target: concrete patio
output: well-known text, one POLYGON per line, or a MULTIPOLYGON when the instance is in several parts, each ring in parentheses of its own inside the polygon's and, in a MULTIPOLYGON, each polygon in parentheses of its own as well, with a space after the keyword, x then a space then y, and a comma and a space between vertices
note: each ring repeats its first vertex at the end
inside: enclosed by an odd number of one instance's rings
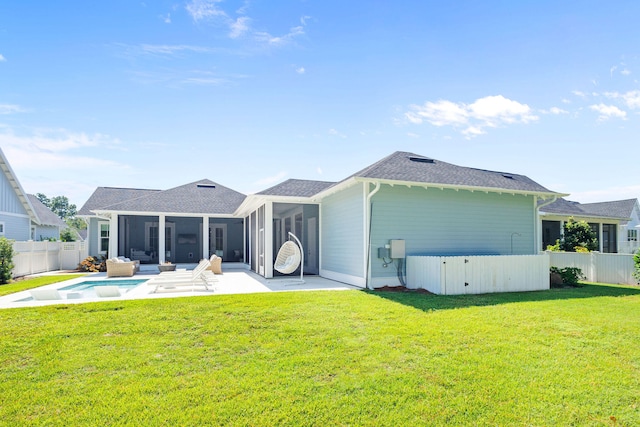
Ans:
MULTIPOLYGON (((20 301, 31 297, 31 293, 27 290, 0 297, 0 308, 11 308, 41 306, 57 304, 74 304, 102 301, 184 297, 191 296, 207 296, 269 292, 311 291, 326 290, 356 290, 361 289, 356 287, 317 276, 304 276, 304 283, 300 283, 300 276, 286 276, 270 279, 266 279, 248 270, 244 264, 223 265, 223 274, 215 275, 214 290, 205 290, 204 286, 197 284, 193 286, 189 285, 190 279, 184 277, 194 268, 196 264, 178 264, 175 272, 165 272, 160 275, 156 265, 142 265, 140 271, 132 277, 119 277, 107 278, 105 273, 91 273, 74 279, 45 286, 39 289, 58 289, 89 280, 111 281, 115 282, 126 279, 140 279, 148 281, 117 297, 97 297, 62 299, 38 301, 34 300, 20 301), (154 278, 175 278, 181 285, 171 289, 160 288, 155 292, 154 278)), ((51 272, 46 274, 59 274, 59 272, 51 272)))

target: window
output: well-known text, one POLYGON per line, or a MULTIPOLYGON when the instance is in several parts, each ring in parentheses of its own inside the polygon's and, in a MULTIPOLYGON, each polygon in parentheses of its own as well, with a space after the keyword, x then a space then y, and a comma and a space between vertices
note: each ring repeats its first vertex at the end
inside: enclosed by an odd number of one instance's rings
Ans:
POLYGON ((99 222, 99 254, 107 254, 109 249, 109 230, 110 226, 108 222, 99 222))
POLYGON ((0 222, 0 236, 3 236, 5 233, 5 226, 4 222, 0 222))
POLYGON ((628 231, 627 240, 630 241, 638 241, 638 230, 632 229, 628 230, 626 231, 628 231))

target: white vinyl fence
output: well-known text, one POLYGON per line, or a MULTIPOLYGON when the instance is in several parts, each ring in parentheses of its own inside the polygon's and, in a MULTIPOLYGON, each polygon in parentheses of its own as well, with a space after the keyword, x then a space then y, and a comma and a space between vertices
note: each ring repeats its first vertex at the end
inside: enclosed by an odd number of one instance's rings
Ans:
POLYGON ((413 289, 425 289, 436 294, 449 295, 545 290, 550 288, 549 265, 549 257, 545 254, 539 255, 483 256, 457 256, 447 257, 425 256, 408 256, 406 269, 407 273, 407 287, 413 289))
POLYGON ((60 270, 72 270, 76 269, 79 263, 88 256, 88 247, 86 242, 55 242, 43 241, 41 242, 31 241, 25 242, 13 242, 14 250, 16 254, 13 259, 15 266, 13 270, 13 276, 18 277, 38 273, 60 270))
POLYGON ((585 276, 587 281, 603 283, 622 284, 628 284, 633 285, 638 283, 633 277, 634 267, 633 255, 629 254, 613 254, 596 252, 584 253, 562 252, 547 252, 550 257, 550 266, 561 268, 570 267, 575 267, 580 268, 585 276))

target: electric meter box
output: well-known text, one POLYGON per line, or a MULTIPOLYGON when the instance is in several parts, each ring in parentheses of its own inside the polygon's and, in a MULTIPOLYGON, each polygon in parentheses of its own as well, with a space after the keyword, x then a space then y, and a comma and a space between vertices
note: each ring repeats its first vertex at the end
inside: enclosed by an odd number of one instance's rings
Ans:
POLYGON ((393 259, 398 259, 405 258, 405 240, 390 240, 390 253, 391 253, 390 257, 393 259))

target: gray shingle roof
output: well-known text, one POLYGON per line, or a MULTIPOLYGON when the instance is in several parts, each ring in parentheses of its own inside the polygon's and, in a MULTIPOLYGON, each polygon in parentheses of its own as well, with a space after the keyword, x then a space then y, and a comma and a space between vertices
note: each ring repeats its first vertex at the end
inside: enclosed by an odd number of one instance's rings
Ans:
POLYGON ((560 198, 554 202, 541 208, 542 212, 570 216, 574 216, 597 217, 628 220, 631 216, 631 212, 635 203, 636 199, 625 200, 621 201, 584 204, 560 198))
POLYGON ((241 193, 205 179, 163 191, 154 191, 142 196, 94 209, 116 211, 171 213, 200 214, 232 214, 242 202, 246 196, 241 193))
POLYGON ((293 179, 288 179, 288 180, 262 191, 257 193, 259 195, 285 196, 298 197, 310 197, 331 186, 336 183, 332 182, 307 180, 293 179))
POLYGON ((93 210, 102 209, 121 202, 135 199, 159 192, 159 190, 124 188, 106 187, 98 187, 77 213, 81 216, 94 216, 93 210))
POLYGON ((554 193, 527 177, 523 175, 464 167, 429 158, 413 153, 397 151, 351 176, 347 179, 355 177, 410 182, 448 185, 466 187, 492 188, 518 191, 554 193))
POLYGON ((626 200, 581 204, 582 208, 589 212, 599 215, 608 215, 623 218, 630 219, 634 207, 637 202, 637 199, 626 199, 626 200))
POLYGON ((39 220, 42 225, 50 226, 67 227, 66 223, 55 214, 34 195, 28 193, 29 200, 39 220))

